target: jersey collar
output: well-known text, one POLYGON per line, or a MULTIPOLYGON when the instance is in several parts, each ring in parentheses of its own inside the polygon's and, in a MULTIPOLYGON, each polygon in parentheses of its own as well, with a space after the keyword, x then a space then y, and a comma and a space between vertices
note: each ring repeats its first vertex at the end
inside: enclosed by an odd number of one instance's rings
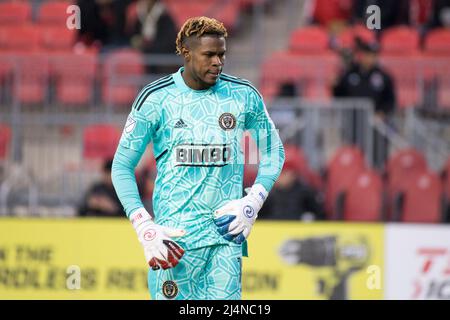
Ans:
POLYGON ((197 94, 208 94, 213 93, 218 84, 218 83, 221 79, 218 79, 215 85, 207 89, 201 90, 195 90, 187 86, 182 76, 182 72, 184 71, 184 67, 180 67, 178 71, 177 72, 173 74, 173 78, 177 87, 182 91, 185 92, 189 92, 197 94))

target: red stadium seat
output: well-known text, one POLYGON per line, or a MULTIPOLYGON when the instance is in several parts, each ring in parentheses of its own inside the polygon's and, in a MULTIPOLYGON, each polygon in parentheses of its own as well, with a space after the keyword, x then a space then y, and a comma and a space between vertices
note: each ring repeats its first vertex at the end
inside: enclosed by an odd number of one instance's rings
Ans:
POLYGON ((37 20, 40 24, 51 25, 66 29, 66 22, 69 15, 67 14, 66 9, 70 6, 72 1, 48 1, 41 4, 38 11, 38 15, 37 20))
POLYGON ((390 184, 396 184, 402 180, 407 176, 413 173, 427 171, 427 164, 424 155, 417 150, 411 148, 409 149, 404 149, 397 152, 389 158, 386 167, 386 173, 390 184))
POLYGON ((40 45, 42 49, 46 51, 50 51, 67 52, 72 51, 75 41, 77 33, 77 30, 70 30, 64 27, 55 26, 45 27, 41 27, 40 29, 42 33, 40 41, 40 45))
POLYGON ((288 144, 284 146, 285 154, 285 164, 288 163, 291 168, 294 168, 298 176, 303 179, 306 183, 318 189, 322 187, 320 176, 311 169, 309 165, 303 150, 296 146, 288 144))
POLYGON ((208 0, 192 0, 188 1, 182 0, 164 0, 167 9, 175 21, 179 29, 183 25, 186 20, 192 17, 201 16, 206 16, 217 19, 222 22, 230 32, 234 28, 237 22, 239 13, 240 5, 239 1, 230 1, 208 0))
POLYGON ((282 85, 286 83, 290 83, 299 88, 300 95, 310 98, 326 98, 331 96, 330 87, 331 79, 337 72, 339 65, 339 61, 337 56, 333 54, 313 55, 299 55, 288 52, 276 52, 266 59, 262 67, 261 91, 268 101, 272 99, 282 85))
POLYGON ((364 41, 370 43, 376 42, 376 36, 374 32, 361 25, 358 25, 353 27, 345 29, 344 31, 339 34, 336 40, 336 44, 338 48, 347 48, 351 49, 355 47, 355 42, 356 36, 360 38, 364 41))
POLYGON ((0 3, 0 24, 2 29, 6 25, 20 25, 29 22, 31 18, 31 6, 29 2, 23 1, 8 1, 0 3))
POLYGON ((49 73, 48 58, 46 54, 42 53, 26 53, 21 52, 17 53, 10 53, 14 58, 16 68, 14 68, 14 77, 15 75, 13 90, 13 95, 20 103, 27 104, 36 104, 43 103, 47 97, 48 81, 49 73))
POLYGON ((39 49, 41 38, 41 30, 32 25, 25 24, 25 25, 14 26, 0 27, 0 50, 5 51, 14 51, 29 52, 36 51, 39 49))
POLYGON ((420 69, 421 57, 419 56, 411 56, 407 58, 399 56, 382 54, 380 58, 380 63, 393 78, 397 98, 397 102, 401 108, 406 108, 415 107, 423 101, 423 89, 421 79, 422 74, 420 69))
POLYGON ((426 53, 435 56, 439 56, 450 57, 450 30, 444 28, 440 29, 431 30, 426 36, 424 49, 426 53))
POLYGON ((383 187, 381 178, 375 171, 367 169, 356 174, 353 178, 352 182, 345 193, 345 198, 343 208, 343 219, 349 221, 380 221, 382 217, 383 199, 383 187))
POLYGON ((56 88, 56 97, 59 103, 74 105, 87 104, 92 101, 96 74, 97 58, 95 54, 89 53, 84 54, 64 53, 57 54, 52 54, 50 61, 50 70, 52 78, 55 80, 56 88), (66 62, 70 60, 70 64, 66 62))
POLYGON ((381 47, 382 53, 392 55, 409 56, 417 54, 419 50, 420 37, 417 29, 404 26, 399 26, 390 28, 384 31, 381 38, 381 47))
POLYGON ((0 84, 6 78, 11 75, 14 68, 14 57, 10 55, 12 54, 1 52, 0 53, 0 84))
POLYGON ((426 51, 422 58, 421 63, 424 79, 427 83, 435 85, 436 92, 437 96, 436 95, 437 103, 438 107, 449 108, 450 106, 450 53, 446 55, 444 54, 434 54, 431 50, 431 52, 426 51))
POLYGON ((0 124, 0 159, 4 159, 8 156, 11 139, 11 130, 9 126, 2 124, 0 124))
POLYGON ((313 10, 313 15, 314 21, 324 26, 328 27, 332 24, 336 22, 340 22, 341 23, 350 19, 352 10, 352 0, 317 0, 311 3, 314 5, 313 10))
POLYGON ((116 127, 112 125, 106 124, 95 124, 87 126, 84 130, 83 135, 83 159, 100 160, 104 160, 110 158, 112 158, 117 148, 120 138, 121 134, 120 130, 116 127))
POLYGON ((293 31, 290 37, 289 49, 292 53, 313 55, 316 54, 326 54, 328 50, 329 39, 328 34, 325 29, 315 26, 309 27, 303 27, 293 31))
POLYGON ((121 105, 131 105, 138 91, 140 78, 144 73, 144 61, 141 53, 137 51, 129 49, 122 49, 109 54, 105 61, 103 68, 103 79, 102 90, 103 100, 106 104, 121 105))
POLYGON ((346 146, 338 149, 329 162, 327 166, 327 174, 325 196, 325 207, 327 215, 331 218, 336 218, 336 212, 335 203, 339 194, 347 189, 353 182, 354 177, 366 168, 363 154, 359 148, 352 146, 346 146))
POLYGON ((425 172, 416 174, 409 180, 412 182, 405 186, 405 188, 403 192, 404 196, 400 215, 397 219, 403 222, 426 223, 438 223, 442 221, 442 185, 439 177, 435 174, 428 172, 425 172))
POLYGON ((425 157, 418 151, 414 149, 405 149, 397 152, 388 159, 385 170, 387 177, 387 210, 388 218, 392 220, 392 214, 400 193, 405 190, 406 186, 412 183, 411 180, 415 175, 423 173, 427 171, 427 165, 425 157))

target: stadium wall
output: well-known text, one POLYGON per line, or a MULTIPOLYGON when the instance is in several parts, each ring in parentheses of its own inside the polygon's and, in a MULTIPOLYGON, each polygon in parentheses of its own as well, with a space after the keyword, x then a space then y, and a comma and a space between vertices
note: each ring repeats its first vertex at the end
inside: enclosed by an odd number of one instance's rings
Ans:
MULTIPOLYGON (((243 299, 449 299, 450 285, 450 226, 377 224, 276 222, 259 221, 252 232, 249 243, 249 257, 243 260, 243 299)), ((129 222, 124 219, 34 219, 2 218, 0 222, 0 299, 149 299, 147 288, 147 274, 141 247, 129 222)))

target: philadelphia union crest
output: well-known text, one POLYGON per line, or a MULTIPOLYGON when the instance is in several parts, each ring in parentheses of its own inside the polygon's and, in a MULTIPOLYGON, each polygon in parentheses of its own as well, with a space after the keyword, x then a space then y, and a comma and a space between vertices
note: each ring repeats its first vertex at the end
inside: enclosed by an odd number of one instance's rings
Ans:
POLYGON ((231 130, 235 128, 236 124, 236 119, 233 114, 229 113, 223 113, 219 118, 219 124, 222 129, 227 130, 231 130))
POLYGON ((173 281, 168 280, 163 283, 162 290, 165 297, 169 299, 172 299, 176 297, 178 293, 178 288, 175 282, 173 281))

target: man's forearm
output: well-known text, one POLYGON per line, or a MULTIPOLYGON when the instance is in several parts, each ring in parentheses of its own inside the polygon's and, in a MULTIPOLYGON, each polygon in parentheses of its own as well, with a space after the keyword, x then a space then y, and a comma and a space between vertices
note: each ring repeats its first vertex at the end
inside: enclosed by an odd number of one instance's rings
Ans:
POLYGON ((261 154, 261 158, 257 177, 254 184, 259 184, 263 185, 265 189, 269 192, 271 190, 281 171, 283 166, 285 157, 284 150, 281 140, 277 132, 275 131, 271 131, 269 136, 259 137, 259 149, 261 154))
POLYGON ((123 206, 128 217, 129 217, 132 212, 139 208, 144 207, 141 201, 135 177, 135 168, 140 159, 142 154, 138 152, 119 145, 114 157, 112 168, 112 181, 117 195, 123 206))

